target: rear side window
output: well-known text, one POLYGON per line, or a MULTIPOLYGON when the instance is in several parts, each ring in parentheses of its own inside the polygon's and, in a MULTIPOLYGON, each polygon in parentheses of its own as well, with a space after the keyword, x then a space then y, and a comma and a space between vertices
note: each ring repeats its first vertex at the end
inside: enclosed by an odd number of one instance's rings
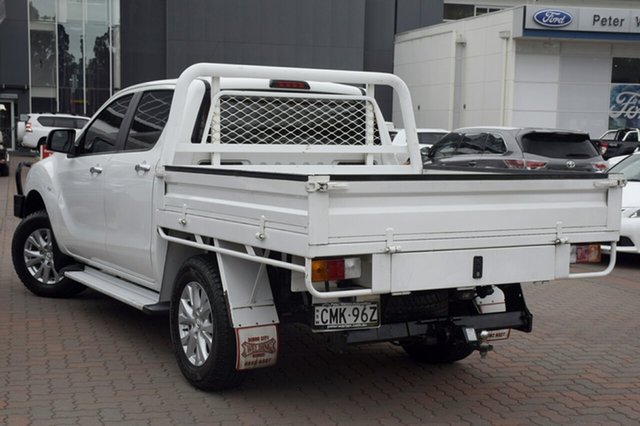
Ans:
POLYGON ((54 117, 46 117, 42 116, 44 117, 38 117, 37 120, 42 126, 47 127, 55 127, 55 121, 54 117))
POLYGON ((152 148, 159 138, 167 122, 169 114, 173 94, 172 90, 145 91, 137 107, 133 120, 124 148, 125 151, 130 150, 147 150, 152 148))
POLYGON ((599 155, 593 144, 587 134, 554 132, 536 132, 523 135, 521 139, 522 149, 526 153, 554 158, 572 159, 589 158, 595 157, 599 155))
POLYGON ((439 141, 445 134, 446 133, 418 133, 418 141, 420 145, 432 145, 439 141))
POLYGON ((502 136, 498 134, 488 134, 485 142, 485 146, 484 153, 487 154, 503 154, 507 152, 506 144, 502 136))
POLYGON ((82 129, 89 121, 88 119, 81 119, 77 118, 75 119, 74 128, 78 129, 82 129))
POLYGON ((464 135, 461 141, 455 154, 458 155, 482 154, 484 148, 484 144, 486 137, 486 133, 469 133, 464 135))
POLYGON ((54 127, 67 128, 75 128, 75 120, 74 118, 62 117, 55 117, 54 120, 54 127))

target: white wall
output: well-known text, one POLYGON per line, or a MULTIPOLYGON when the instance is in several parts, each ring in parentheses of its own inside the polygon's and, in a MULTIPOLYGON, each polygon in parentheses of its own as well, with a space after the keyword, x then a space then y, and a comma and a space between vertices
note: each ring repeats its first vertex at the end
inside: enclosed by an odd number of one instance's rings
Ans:
MULTIPOLYGON (((396 44, 394 55, 394 73, 403 78, 411 91, 415 114, 418 127, 436 127, 449 128, 449 122, 452 111, 453 85, 455 34, 452 30, 431 35, 428 40, 422 38, 410 39, 396 44)), ((393 121, 397 127, 403 127, 398 111, 397 99, 394 99, 394 108, 393 121)))
POLYGON ((464 51, 462 82, 462 110, 460 116, 460 121, 456 127, 482 125, 499 125, 503 124, 502 112, 504 99, 505 81, 508 77, 506 68, 511 40, 502 38, 499 33, 506 32, 510 35, 512 30, 513 12, 508 11, 488 15, 483 18, 465 20, 461 30, 466 40, 464 51))
POLYGON ((557 126, 556 111, 558 96, 558 80, 560 72, 559 56, 560 44, 554 41, 522 40, 515 40, 515 63, 514 80, 512 84, 513 92, 511 101, 509 118, 506 124, 515 126, 530 127, 548 127, 553 128, 557 126))
POLYGON ((565 41, 561 43, 559 63, 560 62, 559 88, 557 112, 557 119, 558 127, 588 131, 594 137, 599 137, 608 127, 609 94, 611 85, 612 45, 607 43, 569 42, 565 41))
MULTIPOLYGON (((505 31, 511 34, 514 20, 513 9, 480 17, 447 23, 398 35, 396 39, 394 62, 394 73, 405 80, 412 94, 418 127, 431 127, 448 128, 482 124, 501 124, 504 98, 503 94, 505 74, 505 54, 509 54, 510 42, 500 37, 500 33, 505 31), (456 48, 462 53, 460 84, 460 114, 458 122, 454 122, 454 110, 456 63, 456 48)), ((397 114, 397 102, 394 101, 394 121, 397 127, 402 125, 397 114)))
POLYGON ((515 74, 513 85, 514 89, 512 115, 509 124, 517 126, 549 127, 587 131, 594 137, 598 137, 609 128, 609 95, 611 87, 612 58, 617 57, 640 57, 640 47, 634 44, 591 41, 547 40, 527 39, 516 41, 515 74))
MULTIPOLYGON (((450 128, 481 125, 492 126, 498 125, 573 129, 586 131, 596 138, 608 129, 612 57, 640 57, 640 44, 622 41, 578 40, 543 38, 522 38, 522 19, 523 7, 519 7, 478 17, 451 22, 396 35, 395 73, 406 81, 412 94, 418 127, 435 127, 450 128), (456 74, 456 50, 462 56, 460 71, 456 74), (511 33, 512 38, 504 39, 505 32, 511 33)), ((397 127, 401 125, 394 114, 397 127)))

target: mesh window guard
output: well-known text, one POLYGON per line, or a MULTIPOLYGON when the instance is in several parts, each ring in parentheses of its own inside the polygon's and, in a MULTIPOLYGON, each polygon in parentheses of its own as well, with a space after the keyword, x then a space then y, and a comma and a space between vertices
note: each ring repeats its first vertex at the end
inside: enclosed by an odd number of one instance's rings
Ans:
POLYGON ((347 99, 288 97, 275 97, 248 95, 223 95, 219 98, 220 106, 220 143, 225 144, 341 145, 348 146, 367 145, 367 128, 373 131, 372 140, 373 145, 380 145, 380 140, 371 102, 365 99, 347 99), (370 120, 367 125, 367 112, 370 120))

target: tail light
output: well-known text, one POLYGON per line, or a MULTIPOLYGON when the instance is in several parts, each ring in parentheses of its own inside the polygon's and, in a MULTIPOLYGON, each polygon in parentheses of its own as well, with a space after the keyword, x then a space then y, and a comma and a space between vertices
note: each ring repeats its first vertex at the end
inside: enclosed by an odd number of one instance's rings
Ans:
POLYGON ((25 131, 28 132, 32 132, 32 125, 30 121, 27 121, 25 124, 25 131))
POLYGON ((546 167, 547 163, 548 162, 530 160, 520 159, 512 159, 508 160, 504 160, 505 165, 510 169, 533 170, 541 169, 546 167))
POLYGON ((327 259, 313 260, 311 265, 312 279, 313 282, 333 281, 348 279, 357 278, 361 277, 361 260, 358 258, 338 258, 334 259, 327 259))
POLYGON ((599 146, 600 155, 604 155, 606 152, 608 148, 608 143, 606 142, 601 142, 600 141, 599 146))
POLYGON ((608 169, 608 164, 605 162, 596 162, 591 164, 593 168, 596 172, 603 172, 608 169))
POLYGON ((53 151, 48 150, 45 145, 40 145, 40 159, 44 159, 52 155, 53 155, 53 151))

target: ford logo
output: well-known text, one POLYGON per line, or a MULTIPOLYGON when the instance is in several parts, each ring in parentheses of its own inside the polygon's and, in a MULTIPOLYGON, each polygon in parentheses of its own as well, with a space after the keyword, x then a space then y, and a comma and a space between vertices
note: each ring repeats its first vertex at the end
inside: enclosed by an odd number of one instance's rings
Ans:
POLYGON ((535 22, 542 26, 552 28, 557 28, 564 27, 568 25, 573 21, 573 17, 569 13, 562 10, 556 9, 544 9, 540 10, 534 14, 533 19, 535 22))

